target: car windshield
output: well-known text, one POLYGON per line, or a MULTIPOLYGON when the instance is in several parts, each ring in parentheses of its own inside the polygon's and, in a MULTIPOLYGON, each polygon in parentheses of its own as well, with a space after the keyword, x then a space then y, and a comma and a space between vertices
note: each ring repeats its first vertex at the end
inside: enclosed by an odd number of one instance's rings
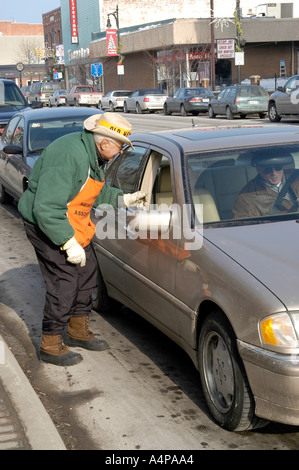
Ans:
POLYGON ((252 87, 249 86, 239 87, 239 96, 241 97, 245 97, 264 96, 268 96, 268 95, 267 91, 263 88, 258 86, 252 87))
POLYGON ((127 97, 131 96, 132 92, 118 91, 120 92, 115 92, 114 95, 116 97, 123 97, 121 96, 127 97))
POLYGON ((299 192, 299 143, 295 144, 281 146, 277 145, 258 148, 247 148, 189 155, 185 160, 190 194, 195 212, 200 222, 218 224, 244 224, 279 220, 283 218, 299 218, 298 202, 299 192))
POLYGON ((22 93, 18 87, 13 83, 15 82, 10 83, 0 82, 0 107, 15 106, 20 106, 24 107, 28 105, 27 104, 25 99, 22 93))
POLYGON ((186 91, 186 95, 189 96, 210 96, 214 94, 208 89, 206 88, 198 88, 196 89, 187 89, 186 91))
POLYGON ((28 129, 28 135, 27 142, 28 152, 35 152, 43 149, 52 142, 58 138, 69 133, 77 132, 81 132, 83 128, 83 122, 87 116, 80 117, 72 117, 57 119, 46 119, 42 121, 30 121, 28 129))

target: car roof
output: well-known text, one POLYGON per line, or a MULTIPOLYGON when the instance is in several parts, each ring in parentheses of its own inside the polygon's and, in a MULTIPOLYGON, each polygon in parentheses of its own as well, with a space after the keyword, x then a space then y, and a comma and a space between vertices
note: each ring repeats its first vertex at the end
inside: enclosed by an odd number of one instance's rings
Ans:
POLYGON ((247 147, 288 143, 295 142, 299 142, 299 131, 298 127, 286 125, 252 126, 231 126, 200 128, 202 127, 192 127, 190 124, 190 128, 167 130, 169 131, 159 131, 144 133, 131 133, 131 141, 136 145, 143 142, 171 150, 175 148, 184 153, 203 151, 209 151, 247 147))
POLYGON ((94 108, 90 108, 84 107, 80 108, 72 107, 66 107, 64 108, 49 108, 27 109, 23 111, 22 110, 14 114, 14 118, 17 115, 22 115, 27 121, 51 118, 68 117, 74 116, 74 117, 87 115, 100 114, 104 112, 94 108))

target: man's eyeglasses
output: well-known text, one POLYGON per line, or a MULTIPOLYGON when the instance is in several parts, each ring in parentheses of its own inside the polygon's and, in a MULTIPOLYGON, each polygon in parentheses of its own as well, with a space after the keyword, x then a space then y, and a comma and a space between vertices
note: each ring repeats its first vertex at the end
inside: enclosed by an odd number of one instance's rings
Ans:
POLYGON ((262 172, 266 175, 267 175, 271 174, 273 170, 274 170, 278 172, 282 170, 283 168, 283 166, 281 165, 275 165, 277 166, 266 167, 262 169, 262 172))

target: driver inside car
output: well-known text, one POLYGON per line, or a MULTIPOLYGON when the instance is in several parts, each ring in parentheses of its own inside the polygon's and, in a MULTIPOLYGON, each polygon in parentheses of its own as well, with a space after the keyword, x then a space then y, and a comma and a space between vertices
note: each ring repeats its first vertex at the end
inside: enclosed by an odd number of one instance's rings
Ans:
POLYGON ((295 170, 290 168, 291 164, 294 169, 294 160, 290 153, 283 152, 274 154, 270 148, 253 157, 251 165, 255 167, 257 171, 256 177, 249 181, 240 192, 236 200, 233 210, 233 218, 236 219, 261 216, 291 212, 298 210, 299 185, 299 175, 295 170))

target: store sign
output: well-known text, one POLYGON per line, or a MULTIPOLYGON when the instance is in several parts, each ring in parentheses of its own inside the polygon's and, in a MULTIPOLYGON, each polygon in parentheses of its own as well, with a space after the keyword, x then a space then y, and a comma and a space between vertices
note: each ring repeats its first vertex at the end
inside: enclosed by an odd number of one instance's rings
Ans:
POLYGON ((233 39, 225 39, 221 40, 217 40, 217 59, 227 59, 234 58, 235 56, 235 40, 233 39))
POLYGON ((107 53, 108 56, 116 56, 118 55, 117 48, 117 30, 115 29, 107 29, 106 32, 107 53))
POLYGON ((77 17, 76 0, 70 0, 70 10, 71 30, 71 43, 74 44, 78 44, 78 32, 77 17))

